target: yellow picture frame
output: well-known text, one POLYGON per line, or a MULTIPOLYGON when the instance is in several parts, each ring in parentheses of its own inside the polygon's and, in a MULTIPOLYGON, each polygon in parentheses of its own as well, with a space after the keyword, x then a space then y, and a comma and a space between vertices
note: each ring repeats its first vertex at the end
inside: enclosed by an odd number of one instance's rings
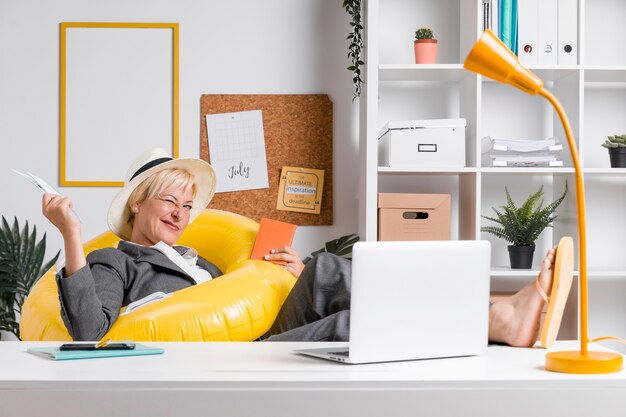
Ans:
MULTIPOLYGON (((171 93, 171 108, 172 112, 171 127, 171 152, 174 158, 178 157, 179 147, 179 23, 133 23, 111 22, 62 22, 60 26, 60 101, 59 150, 60 154, 59 163, 59 180, 60 186, 69 187, 108 187, 123 186, 123 178, 117 178, 109 180, 99 180, 68 178, 68 164, 72 162, 68 154, 68 143, 72 138, 68 137, 68 127, 70 123, 68 119, 68 71, 72 71, 68 66, 68 31, 75 29, 140 29, 153 30, 158 29, 171 31, 171 43, 172 47, 171 56, 171 71, 172 85, 163 87, 167 94, 171 93)), ((106 114, 98 116, 106 120, 106 114)), ((141 48, 136 48, 139 53, 141 48)), ((165 53, 169 58, 169 52, 165 53)), ((81 135, 80 140, 84 140, 81 135)))

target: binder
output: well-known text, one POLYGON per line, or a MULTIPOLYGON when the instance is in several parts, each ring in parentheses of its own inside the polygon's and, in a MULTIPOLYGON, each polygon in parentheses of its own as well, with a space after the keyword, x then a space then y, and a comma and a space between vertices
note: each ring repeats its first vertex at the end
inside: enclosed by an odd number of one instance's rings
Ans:
POLYGON ((577 65, 578 47, 577 37, 578 35, 578 0, 558 0, 557 21, 558 56, 557 57, 558 65, 577 65))
POLYGON ((38 356, 48 359, 57 361, 81 359, 86 359, 112 357, 133 356, 164 354, 164 349, 137 344, 134 349, 114 350, 66 350, 62 351, 57 347, 27 348, 26 352, 38 356))
POLYGON ((496 36, 500 37, 500 25, 499 21, 500 17, 500 9, 499 5, 502 0, 490 0, 490 6, 491 30, 496 36))
POLYGON ((499 36, 503 43, 513 52, 512 25, 512 6, 513 0, 501 0, 499 14, 499 36))
POLYGON ((482 0, 482 15, 483 23, 482 21, 483 27, 482 26, 483 30, 484 31, 491 28, 490 13, 490 0, 482 0))
POLYGON ((511 37, 512 51, 518 56, 518 0, 512 0, 511 15, 511 37))
POLYGON ((538 65, 558 65, 557 53, 558 48, 557 41, 558 32, 557 28, 558 24, 557 18, 558 0, 540 0, 538 3, 538 46, 537 55, 538 65))
POLYGON ((538 56, 539 52, 538 35, 539 0, 518 0, 518 56, 521 63, 526 66, 538 64, 538 56))

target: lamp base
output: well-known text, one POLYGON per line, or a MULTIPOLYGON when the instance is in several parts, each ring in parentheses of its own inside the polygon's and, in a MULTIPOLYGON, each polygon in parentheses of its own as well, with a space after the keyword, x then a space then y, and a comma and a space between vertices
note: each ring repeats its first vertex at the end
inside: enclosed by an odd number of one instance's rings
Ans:
POLYGON ((545 369, 554 372, 582 374, 594 374, 616 372, 622 370, 622 355, 618 353, 593 351, 586 352, 588 354, 583 354, 579 351, 558 351, 546 354, 546 362, 545 369))

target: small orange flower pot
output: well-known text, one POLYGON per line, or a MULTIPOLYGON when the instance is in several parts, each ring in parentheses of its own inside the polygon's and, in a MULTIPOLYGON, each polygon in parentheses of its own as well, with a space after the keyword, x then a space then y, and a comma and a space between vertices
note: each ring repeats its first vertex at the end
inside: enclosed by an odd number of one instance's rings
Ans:
POLYGON ((420 39, 414 41, 415 63, 418 64, 436 64, 437 58, 437 48, 438 44, 436 39, 420 39))

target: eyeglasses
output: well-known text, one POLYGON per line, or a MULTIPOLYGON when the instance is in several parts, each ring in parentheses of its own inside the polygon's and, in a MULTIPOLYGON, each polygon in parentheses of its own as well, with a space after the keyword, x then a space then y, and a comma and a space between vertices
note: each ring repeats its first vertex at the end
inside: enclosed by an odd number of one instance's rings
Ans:
POLYGON ((172 210, 176 208, 182 211, 190 212, 193 208, 191 204, 187 203, 183 204, 177 202, 176 199, 170 196, 164 196, 162 197, 155 197, 155 200, 161 201, 164 205, 168 206, 172 210))

